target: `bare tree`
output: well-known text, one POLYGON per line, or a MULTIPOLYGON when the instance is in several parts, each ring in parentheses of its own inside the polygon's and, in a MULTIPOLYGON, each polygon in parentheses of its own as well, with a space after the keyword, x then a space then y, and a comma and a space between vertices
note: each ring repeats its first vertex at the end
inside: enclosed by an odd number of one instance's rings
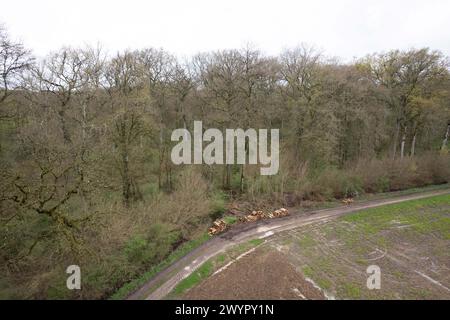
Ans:
POLYGON ((8 35, 5 29, 0 24, 0 73, 1 77, 0 90, 0 106, 2 106, 10 95, 12 90, 20 85, 20 76, 23 71, 30 67, 34 60, 29 50, 25 49, 22 43, 11 40, 8 35))

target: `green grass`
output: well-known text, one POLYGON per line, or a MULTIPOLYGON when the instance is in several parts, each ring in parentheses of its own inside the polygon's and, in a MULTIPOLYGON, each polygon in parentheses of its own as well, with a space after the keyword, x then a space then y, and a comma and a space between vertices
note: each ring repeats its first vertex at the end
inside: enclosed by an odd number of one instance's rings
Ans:
POLYGON ((361 291, 360 287, 356 284, 350 283, 346 283, 339 287, 338 290, 338 294, 340 298, 355 299, 357 299, 361 297, 361 291))
POLYGON ((254 240, 250 240, 248 243, 253 246, 257 246, 263 243, 264 241, 264 239, 252 239, 254 240))
POLYGON ((314 272, 310 266, 307 265, 303 267, 302 270, 303 273, 306 277, 311 278, 314 276, 314 272))
POLYGON ((304 234, 298 242, 300 246, 300 247, 304 248, 308 248, 314 246, 316 243, 315 239, 310 235, 308 234, 304 234))
POLYGON ((319 280, 318 278, 317 284, 319 287, 325 290, 329 290, 332 286, 332 282, 329 280, 325 278, 320 278, 319 280))
POLYGON ((177 285, 173 291, 174 296, 175 295, 180 295, 187 291, 189 289, 193 287, 212 274, 213 270, 213 261, 209 260, 203 264, 195 271, 190 275, 184 279, 177 285))
MULTIPOLYGON (((389 298, 392 293, 388 291, 370 292, 366 290, 364 277, 354 274, 347 264, 341 262, 340 255, 349 260, 361 266, 363 272, 368 263, 367 254, 372 251, 374 246, 389 249, 395 247, 400 238, 414 246, 414 243, 420 244, 425 239, 434 239, 439 242, 438 251, 428 253, 444 261, 448 255, 444 248, 445 241, 450 239, 450 194, 446 194, 363 210, 346 215, 317 229, 303 228, 291 245, 302 254, 302 261, 308 261, 302 265, 302 274, 311 279, 321 288, 342 299, 381 298, 389 298), (340 245, 338 251, 324 254, 320 247, 322 242, 337 241, 340 245), (399 226, 405 226, 405 228, 396 228, 399 226)), ((398 281, 405 281, 404 270, 386 269, 387 274, 398 281)), ((425 296, 425 293, 409 294, 406 289, 404 297, 425 296)))
POLYGON ((225 254, 221 254, 217 256, 216 259, 217 262, 222 264, 226 261, 227 257, 225 254))
POLYGON ((189 241, 182 245, 174 251, 165 259, 145 273, 138 278, 124 285, 109 298, 113 300, 118 300, 126 298, 129 294, 133 292, 143 285, 157 274, 184 256, 188 253, 201 245, 211 238, 207 233, 206 233, 193 240, 189 241))
POLYGON ((238 220, 239 219, 235 216, 226 216, 221 219, 227 224, 230 225, 235 224, 238 220))
POLYGON ((450 239, 450 216, 444 214, 449 212, 450 206, 450 194, 431 197, 423 199, 414 200, 363 210, 343 217, 342 220, 351 223, 364 233, 366 236, 376 234, 385 229, 391 227, 393 222, 397 221, 404 225, 410 225, 413 230, 420 233, 427 234, 431 232, 437 232, 445 239, 450 239))

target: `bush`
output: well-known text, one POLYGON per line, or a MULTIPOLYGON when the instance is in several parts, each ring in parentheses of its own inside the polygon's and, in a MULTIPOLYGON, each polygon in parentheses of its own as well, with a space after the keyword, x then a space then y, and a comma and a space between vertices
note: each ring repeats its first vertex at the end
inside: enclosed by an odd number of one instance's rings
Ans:
POLYGON ((369 193, 380 192, 384 192, 389 191, 390 187, 390 181, 389 174, 387 170, 388 165, 387 161, 374 159, 363 159, 356 164, 354 172, 360 177, 362 185, 364 191, 369 193))
POLYGON ((217 190, 212 195, 211 200, 212 204, 212 208, 210 216, 212 220, 218 219, 218 218, 222 216, 226 209, 226 201, 227 197, 225 193, 221 191, 217 190))
POLYGON ((317 180, 317 184, 324 187, 325 193, 324 195, 329 197, 330 196, 334 198, 339 199, 347 197, 353 197, 358 195, 362 190, 362 184, 359 177, 355 175, 345 171, 336 169, 327 169, 319 175, 317 180))
POLYGON ((420 171, 427 172, 428 178, 429 176, 430 183, 437 184, 441 184, 445 183, 450 182, 450 155, 442 154, 428 154, 421 157, 418 162, 420 171))
POLYGON ((130 238, 125 245, 124 252, 129 262, 141 266, 145 266, 153 264, 159 261, 167 255, 171 251, 175 244, 180 241, 180 233, 176 231, 171 231, 168 226, 161 224, 156 224, 151 226, 147 234, 145 235, 139 234, 130 238))
POLYGON ((363 190, 367 192, 384 192, 401 190, 416 187, 420 187, 432 184, 442 184, 450 181, 450 157, 436 153, 431 153, 420 156, 394 160, 389 159, 361 161, 356 165, 355 174, 361 178, 363 190))
POLYGON ((139 273, 140 268, 128 262, 123 256, 117 255, 111 255, 100 261, 85 268, 82 277, 82 288, 81 292, 83 299, 102 299, 106 298, 108 294, 115 291, 125 282, 129 281, 139 273))
POLYGON ((210 223, 211 219, 210 215, 213 209, 213 201, 210 194, 207 183, 200 173, 193 168, 189 168, 178 175, 177 180, 177 187, 173 193, 169 195, 163 195, 152 205, 152 210, 159 221, 169 225, 177 226, 182 233, 183 239, 190 239, 193 233, 197 232, 199 228, 204 226, 210 223))
POLYGON ((376 189, 372 191, 377 192, 388 192, 390 189, 390 181, 389 177, 385 176, 380 176, 377 180, 376 185, 376 189))
POLYGON ((127 243, 124 250, 128 260, 132 263, 141 263, 149 260, 154 257, 155 253, 152 251, 148 242, 142 235, 133 236, 127 243))
POLYGON ((362 160, 353 166, 346 169, 329 168, 315 174, 302 172, 301 179, 296 179, 295 174, 290 174, 288 180, 295 182, 286 185, 295 185, 294 195, 298 199, 320 201, 334 199, 340 199, 346 197, 353 197, 363 192, 373 193, 394 191, 417 187, 421 187, 432 184, 442 184, 450 181, 450 156, 444 154, 430 153, 421 156, 409 157, 394 160, 390 159, 370 159, 362 160))

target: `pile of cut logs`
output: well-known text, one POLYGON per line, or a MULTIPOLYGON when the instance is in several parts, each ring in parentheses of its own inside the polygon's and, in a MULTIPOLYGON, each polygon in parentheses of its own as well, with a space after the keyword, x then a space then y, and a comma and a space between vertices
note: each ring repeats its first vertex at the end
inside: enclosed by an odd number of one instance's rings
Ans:
MULTIPOLYGON (((289 213, 287 209, 283 208, 267 213, 261 211, 254 211, 250 214, 239 218, 239 222, 254 222, 263 219, 271 219, 279 217, 287 216, 289 213)), ((228 227, 227 223, 224 220, 220 219, 213 222, 213 226, 208 229, 208 234, 212 236, 220 233, 226 230, 228 227)))
POLYGON ((208 233, 210 236, 223 232, 227 227, 227 225, 225 221, 220 219, 213 222, 213 226, 208 229, 208 233))
POLYGON ((283 208, 276 210, 273 212, 268 214, 270 215, 269 218, 283 217, 289 215, 289 213, 287 209, 283 208))
POLYGON ((355 201, 351 198, 346 198, 341 201, 346 205, 349 205, 353 203, 355 201))
POLYGON ((267 213, 265 213, 262 211, 254 211, 250 214, 240 218, 241 223, 242 222, 251 222, 263 219, 270 219, 278 217, 282 217, 287 215, 289 214, 287 209, 283 208, 271 212, 267 213))
POLYGON ((252 211, 252 213, 248 215, 240 217, 239 216, 239 221, 242 222, 253 222, 264 218, 265 217, 265 213, 262 211, 252 211))

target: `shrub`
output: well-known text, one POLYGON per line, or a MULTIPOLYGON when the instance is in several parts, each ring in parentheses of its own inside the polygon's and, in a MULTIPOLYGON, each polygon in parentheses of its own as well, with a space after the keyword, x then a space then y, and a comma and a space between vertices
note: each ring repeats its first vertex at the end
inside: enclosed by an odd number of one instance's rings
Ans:
POLYGON ((214 220, 222 216, 226 209, 226 199, 227 197, 225 193, 219 190, 216 190, 212 195, 211 200, 212 204, 212 208, 210 216, 212 220, 214 220))
POLYGON ((369 192, 383 192, 401 190, 409 188, 425 186, 431 184, 440 184, 450 181, 450 157, 436 153, 430 153, 421 156, 409 157, 403 159, 363 160, 358 163, 354 171, 356 175, 360 177, 364 191, 369 192))
POLYGON ((363 159, 355 165, 354 173, 360 177, 362 185, 363 190, 370 193, 373 192, 384 192, 389 191, 390 187, 390 179, 387 170, 388 165, 386 161, 375 159, 363 159))
POLYGON ((377 192, 388 192, 390 189, 390 181, 389 177, 383 175, 378 178, 376 184, 376 189, 372 191, 377 192))
POLYGON ((124 250, 128 260, 132 263, 141 263, 148 260, 155 255, 153 251, 149 250, 149 245, 147 240, 141 235, 134 236, 127 242, 124 250))
POLYGON ((353 166, 346 169, 329 168, 314 174, 308 173, 307 178, 303 178, 301 183, 297 182, 295 192, 299 198, 305 200, 322 201, 328 199, 339 199, 345 197, 352 197, 357 195, 362 192, 367 192, 372 193, 402 190, 415 187, 420 187, 432 184, 442 184, 450 181, 450 156, 443 154, 431 153, 425 155, 394 160, 390 159, 370 159, 362 160, 353 166))
POLYGON ((346 197, 353 197, 357 195, 362 191, 361 182, 359 177, 349 172, 343 170, 333 169, 327 169, 319 175, 317 180, 317 184, 322 186, 326 189, 324 196, 330 195, 336 199, 340 199, 346 197))
POLYGON ((208 184, 199 172, 191 167, 181 172, 177 178, 177 187, 173 193, 168 195, 161 195, 152 205, 151 210, 157 220, 168 225, 177 226, 181 232, 183 239, 190 239, 193 233, 197 232, 200 227, 205 226, 210 223, 211 219, 210 215, 213 209, 213 202, 208 188, 208 184))
POLYGON ((442 184, 450 181, 450 155, 442 154, 431 154, 431 153, 423 156, 418 159, 418 164, 420 172, 426 172, 428 178, 430 183, 437 184, 442 184))
POLYGON ((156 224, 151 226, 147 234, 143 235, 141 234, 135 235, 129 239, 125 245, 124 252, 129 262, 140 266, 144 266, 153 264, 160 260, 168 254, 180 239, 180 233, 175 231, 170 231, 168 226, 161 224, 156 224))
MULTIPOLYGON (((141 272, 141 269, 137 266, 128 262, 126 258, 118 252, 117 253, 103 258, 82 268, 82 288, 79 293, 83 299, 103 299, 116 290, 125 282, 129 281, 141 272)), ((78 290, 73 290, 76 294, 78 290)))

